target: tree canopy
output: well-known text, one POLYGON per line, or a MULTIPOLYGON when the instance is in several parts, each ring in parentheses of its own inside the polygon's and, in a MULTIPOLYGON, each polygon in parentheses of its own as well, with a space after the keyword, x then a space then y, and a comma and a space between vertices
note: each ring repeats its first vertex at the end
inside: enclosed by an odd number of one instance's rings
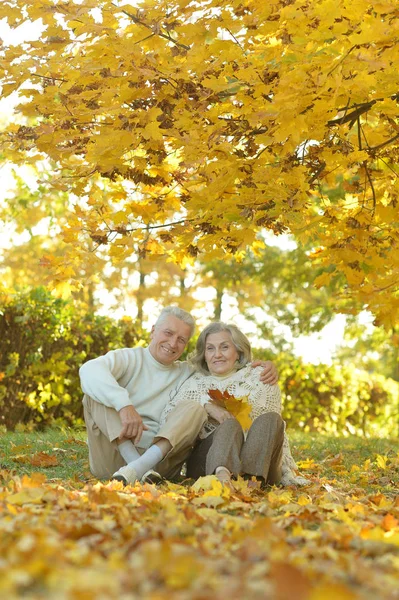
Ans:
POLYGON ((78 264, 96 248, 107 248, 113 260, 123 260, 138 249, 141 256, 166 256, 183 266, 201 255, 210 260, 232 256, 241 260, 261 229, 293 233, 300 241, 314 244, 313 260, 325 270, 315 281, 320 287, 334 280, 342 281, 342 294, 355 308, 366 306, 388 327, 399 319, 398 191, 399 107, 398 37, 399 13, 396 0, 373 2, 366 0, 279 0, 264 2, 249 0, 213 0, 193 2, 189 0, 146 0, 139 2, 100 0, 83 2, 44 0, 28 4, 25 0, 3 0, 0 13, 14 29, 26 21, 41 20, 44 28, 39 40, 2 47, 3 96, 16 92, 22 97, 18 108, 25 121, 9 125, 2 134, 2 149, 7 159, 15 162, 51 159, 57 167, 53 177, 45 185, 75 195, 76 201, 62 234, 67 247, 62 255, 47 257, 56 282, 79 280, 78 264))

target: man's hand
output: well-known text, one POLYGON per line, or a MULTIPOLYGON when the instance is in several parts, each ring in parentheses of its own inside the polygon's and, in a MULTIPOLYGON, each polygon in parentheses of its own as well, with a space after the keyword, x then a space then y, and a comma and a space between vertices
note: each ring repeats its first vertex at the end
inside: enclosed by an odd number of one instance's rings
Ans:
POLYGON ((127 438, 128 439, 133 439, 133 443, 136 445, 140 440, 142 435, 143 430, 148 430, 148 428, 143 422, 141 417, 132 405, 128 405, 119 411, 119 415, 121 419, 122 425, 121 431, 119 435, 119 439, 127 438))
POLYGON ((204 407, 208 415, 215 420, 220 424, 221 424, 228 419, 235 418, 227 410, 209 401, 204 407))
POLYGON ((260 375, 260 381, 265 384, 274 385, 278 382, 278 372, 276 367, 273 362, 269 361, 256 360, 251 363, 252 368, 260 366, 264 367, 264 369, 260 375))

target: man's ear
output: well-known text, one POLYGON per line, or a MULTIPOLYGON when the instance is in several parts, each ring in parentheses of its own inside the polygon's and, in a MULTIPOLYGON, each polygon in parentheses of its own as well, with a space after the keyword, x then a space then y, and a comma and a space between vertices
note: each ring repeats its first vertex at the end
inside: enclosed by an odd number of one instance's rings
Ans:
POLYGON ((154 331, 155 331, 155 325, 153 325, 150 332, 150 339, 152 339, 154 331))

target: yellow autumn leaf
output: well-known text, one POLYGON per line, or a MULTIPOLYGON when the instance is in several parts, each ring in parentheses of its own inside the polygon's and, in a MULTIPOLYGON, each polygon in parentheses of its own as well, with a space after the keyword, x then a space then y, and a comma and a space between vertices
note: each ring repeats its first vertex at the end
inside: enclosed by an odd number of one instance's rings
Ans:
POLYGON ((222 91, 229 87, 229 84, 221 79, 213 78, 215 79, 208 78, 203 80, 203 85, 208 88, 217 93, 218 92, 222 91))
POLYGON ((329 584, 327 583, 325 584, 317 585, 315 589, 311 591, 308 600, 337 600, 339 597, 339 600, 358 600, 358 595, 353 591, 349 588, 343 584, 337 583, 333 583, 329 584))
POLYGON ((223 487, 221 483, 217 479, 214 475, 209 475, 207 476, 199 477, 195 483, 190 488, 195 492, 199 492, 200 490, 205 491, 219 490, 217 491, 221 492, 223 487))
POLYGON ((163 135, 159 128, 159 123, 155 121, 148 123, 145 127, 142 134, 145 139, 147 140, 151 140, 162 141, 163 139, 163 135))
POLYGON ((300 495, 297 501, 299 505, 304 506, 305 506, 312 503, 312 502, 311 498, 307 495, 302 495, 304 494, 300 495))
POLYGON ((376 461, 375 461, 379 468, 385 470, 387 469, 387 465, 388 457, 377 454, 376 459, 376 461))
POLYGON ((194 491, 198 491, 205 490, 204 493, 192 500, 193 504, 201 506, 202 505, 212 508, 222 505, 230 497, 231 493, 230 489, 222 484, 213 474, 212 476, 202 477, 191 487, 194 491))
POLYGON ((62 281, 57 283, 54 288, 53 293, 56 297, 60 297, 64 300, 70 298, 72 291, 75 288, 70 283, 66 281, 62 281))
POLYGON ((315 287, 319 288, 329 284, 333 275, 332 273, 324 273, 315 278, 314 283, 315 287))
POLYGON ((236 418, 244 430, 248 430, 252 423, 252 419, 250 416, 252 408, 248 401, 248 396, 244 396, 238 398, 234 397, 228 398, 225 402, 225 406, 228 411, 236 418))
POLYGON ((297 463, 299 469, 310 470, 316 470, 320 469, 320 466, 316 463, 315 463, 314 459, 308 458, 310 459, 300 460, 297 463))
POLYGON ((44 495, 46 491, 45 488, 39 488, 35 487, 21 490, 21 491, 7 497, 7 501, 9 504, 21 506, 28 503, 31 504, 40 504, 44 495))

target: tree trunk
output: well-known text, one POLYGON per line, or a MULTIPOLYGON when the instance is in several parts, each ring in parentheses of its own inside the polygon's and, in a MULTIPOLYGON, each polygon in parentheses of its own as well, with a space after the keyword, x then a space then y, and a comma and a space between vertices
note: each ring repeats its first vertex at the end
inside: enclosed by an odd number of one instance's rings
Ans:
POLYGON ((90 312, 94 312, 95 308, 94 296, 95 286, 93 282, 88 283, 87 294, 87 302, 90 312))
MULTIPOLYGON (((393 350, 393 369, 392 378, 398 382, 399 382, 399 347, 395 345, 392 350, 393 350)), ((397 417, 398 421, 397 424, 398 429, 397 434, 399 438, 399 399, 398 397, 397 410, 397 417)), ((398 334, 397 329, 398 328, 393 327, 392 330, 392 335, 398 334)))
POLYGON ((145 297, 145 281, 146 275, 144 272, 143 267, 141 261, 138 261, 139 269, 139 285, 136 296, 137 300, 137 319, 141 327, 143 323, 143 309, 145 297))
POLYGON ((218 287, 217 285, 216 290, 216 296, 214 308, 214 319, 218 321, 222 320, 221 319, 222 309, 222 305, 224 293, 224 288, 222 287, 218 287))
POLYGON ((186 296, 187 292, 186 286, 185 283, 185 279, 186 271, 183 271, 183 273, 180 277, 180 287, 179 285, 180 291, 180 297, 182 298, 186 296))

